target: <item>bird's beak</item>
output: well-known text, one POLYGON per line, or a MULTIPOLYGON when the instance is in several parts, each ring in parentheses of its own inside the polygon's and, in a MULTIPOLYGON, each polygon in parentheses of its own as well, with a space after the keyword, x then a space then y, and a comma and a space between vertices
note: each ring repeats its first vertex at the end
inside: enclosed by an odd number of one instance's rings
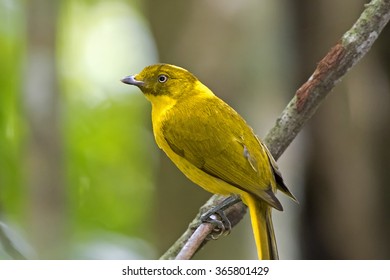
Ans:
POLYGON ((131 75, 133 76, 128 76, 122 79, 121 78, 121 82, 124 82, 122 83, 138 86, 143 86, 145 82, 141 81, 135 79, 135 75, 131 75))

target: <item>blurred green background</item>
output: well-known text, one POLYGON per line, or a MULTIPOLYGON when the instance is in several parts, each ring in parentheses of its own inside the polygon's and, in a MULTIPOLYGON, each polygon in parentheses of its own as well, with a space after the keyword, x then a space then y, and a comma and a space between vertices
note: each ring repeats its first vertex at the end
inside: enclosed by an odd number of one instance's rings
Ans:
MULTIPOLYGON (((265 135, 296 90, 311 74, 317 63, 359 16, 366 1, 306 0, 242 0, 168 0, 164 1, 142 0, 0 0, 0 259, 24 258, 37 259, 157 259, 181 234, 210 194, 190 183, 156 147, 151 130, 150 106, 138 89, 124 85, 119 80, 125 76, 139 72, 144 66, 158 62, 175 64, 188 69, 239 112, 261 137, 265 135)), ((390 259, 390 187, 390 128, 390 34, 388 26, 367 56, 337 87, 278 162, 287 184, 300 201, 298 205, 279 195, 285 207, 284 213, 274 212, 275 228, 281 259, 390 259)), ((202 259, 254 259, 256 254, 248 216, 229 236, 207 245, 196 257, 202 259)))

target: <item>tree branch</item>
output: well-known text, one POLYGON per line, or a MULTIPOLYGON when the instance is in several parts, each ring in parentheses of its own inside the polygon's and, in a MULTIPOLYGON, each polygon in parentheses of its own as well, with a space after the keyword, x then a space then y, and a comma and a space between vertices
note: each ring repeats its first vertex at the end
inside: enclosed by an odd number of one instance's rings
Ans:
MULTIPOLYGON (((389 20, 390 18, 390 0, 372 0, 370 3, 365 5, 365 9, 351 29, 346 32, 335 46, 331 48, 324 58, 319 62, 314 72, 308 80, 297 90, 295 95, 277 120, 275 125, 269 132, 265 138, 264 141, 274 158, 278 159, 302 128, 305 123, 312 117, 323 100, 348 71, 368 52, 389 20)), ((183 259, 190 259, 196 252, 202 246, 206 243, 205 238, 213 230, 213 226, 205 224, 199 224, 199 218, 200 214, 198 214, 185 232, 160 259, 173 259, 177 256, 183 259), (191 237, 195 231, 196 235, 191 237), (193 225, 199 225, 197 228, 193 225)), ((229 219, 234 219, 236 225, 240 221, 245 213, 245 207, 243 204, 235 205, 228 209, 226 214, 229 219)), ((222 201, 221 196, 213 195, 201 209, 200 213, 203 213, 204 209, 212 207, 222 201)))
POLYGON ((3 248, 6 253, 12 258, 16 260, 25 260, 26 258, 16 247, 12 240, 9 238, 9 234, 6 233, 6 225, 0 221, 0 244, 3 248))

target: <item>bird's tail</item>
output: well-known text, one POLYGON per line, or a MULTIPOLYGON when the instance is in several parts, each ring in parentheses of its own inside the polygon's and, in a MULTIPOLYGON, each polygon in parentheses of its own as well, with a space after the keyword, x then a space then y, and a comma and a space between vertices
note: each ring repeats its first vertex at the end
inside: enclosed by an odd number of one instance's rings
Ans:
POLYGON ((262 201, 250 194, 248 194, 241 198, 248 207, 250 212, 251 221, 259 259, 268 260, 274 260, 279 258, 275 236, 273 226, 271 215, 272 208, 265 202, 262 201))

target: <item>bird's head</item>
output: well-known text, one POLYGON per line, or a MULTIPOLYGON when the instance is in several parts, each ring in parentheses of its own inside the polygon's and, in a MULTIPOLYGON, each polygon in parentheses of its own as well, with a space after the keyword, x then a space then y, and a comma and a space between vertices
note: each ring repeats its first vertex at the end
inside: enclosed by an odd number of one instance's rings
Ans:
POLYGON ((139 74, 125 77, 121 80, 123 83, 138 86, 149 100, 154 99, 159 96, 166 96, 178 100, 183 97, 195 93, 194 88, 200 83, 194 75, 188 71, 180 67, 168 64, 156 64, 145 67, 139 74))

